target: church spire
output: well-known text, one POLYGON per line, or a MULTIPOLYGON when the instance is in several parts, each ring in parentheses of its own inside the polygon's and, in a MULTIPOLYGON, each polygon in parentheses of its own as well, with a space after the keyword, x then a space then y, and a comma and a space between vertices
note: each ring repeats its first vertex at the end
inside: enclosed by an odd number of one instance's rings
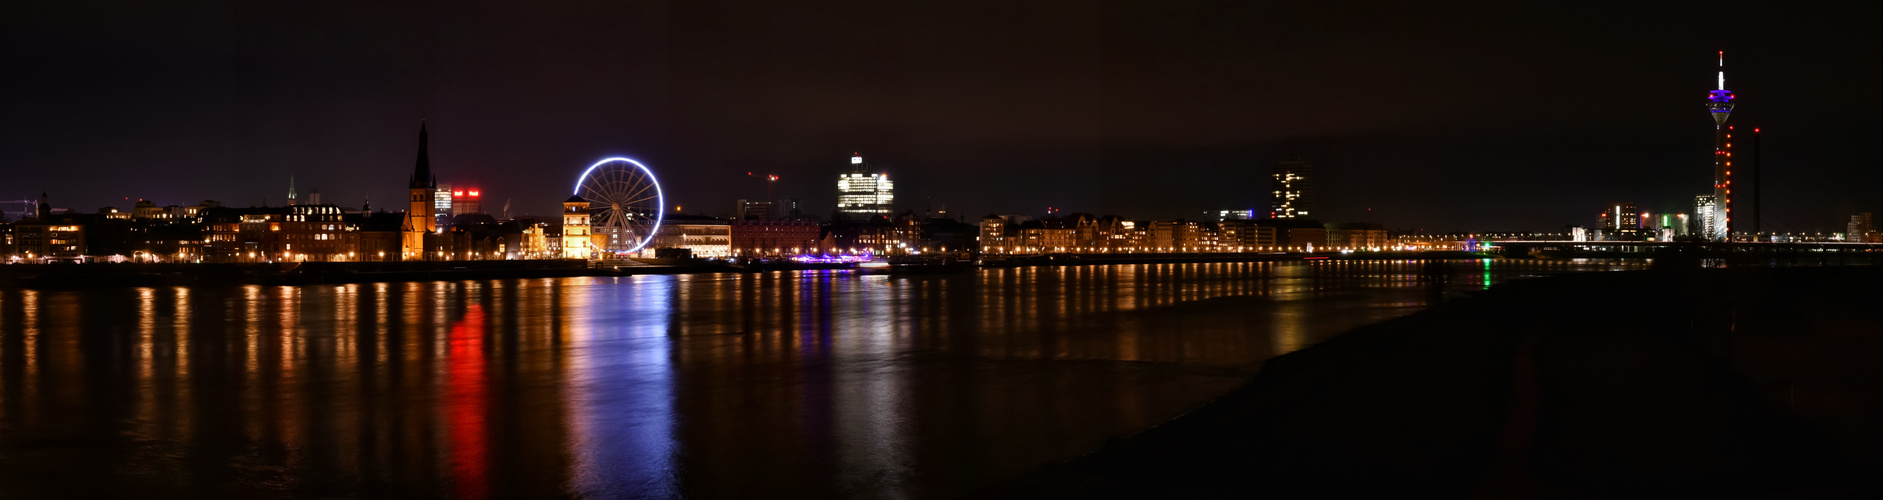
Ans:
POLYGON ((409 187, 413 189, 425 188, 436 189, 436 180, 430 169, 428 154, 428 134, 425 122, 422 119, 419 140, 419 149, 414 173, 410 181, 409 187))
POLYGON ((296 189, 295 189, 293 176, 291 173, 290 178, 290 183, 287 195, 288 205, 296 205, 297 199, 296 189))

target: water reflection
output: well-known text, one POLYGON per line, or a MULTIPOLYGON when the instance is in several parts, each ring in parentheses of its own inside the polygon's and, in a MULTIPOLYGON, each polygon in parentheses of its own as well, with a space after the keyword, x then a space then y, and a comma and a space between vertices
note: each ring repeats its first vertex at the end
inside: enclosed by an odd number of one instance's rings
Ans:
POLYGON ((1245 380, 1264 359, 1512 277, 1634 266, 1616 263, 1339 261, 1312 263, 1213 263, 992 269, 954 276, 886 277, 830 272, 222 288, 150 288, 61 291, 0 290, 0 486, 24 496, 449 496, 475 498, 570 495, 599 497, 946 496, 962 494, 1162 421, 1245 380))

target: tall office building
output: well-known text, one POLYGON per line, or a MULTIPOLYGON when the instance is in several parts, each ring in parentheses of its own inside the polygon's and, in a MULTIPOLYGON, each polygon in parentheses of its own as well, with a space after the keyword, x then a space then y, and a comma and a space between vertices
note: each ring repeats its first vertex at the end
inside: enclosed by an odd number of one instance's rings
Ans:
POLYGON ((1277 163, 1272 174, 1273 180, 1272 185, 1271 218, 1308 218, 1312 207, 1312 167, 1309 163, 1299 160, 1285 160, 1277 163))
POLYGON ((1712 211, 1701 218, 1709 222, 1705 238, 1714 241, 1729 241, 1732 229, 1732 137, 1733 127, 1727 123, 1735 105, 1735 96, 1725 85, 1722 50, 1720 55, 1716 89, 1709 92, 1708 105, 1709 111, 1716 123, 1716 148, 1714 153, 1712 211))
POLYGON ((836 214, 843 219, 865 220, 880 216, 888 216, 892 213, 893 191, 893 184, 884 173, 872 173, 858 152, 851 158, 850 169, 847 173, 840 174, 837 185, 839 194, 836 214))
POLYGON ((1603 221, 1603 228, 1609 230, 1642 229, 1640 214, 1633 202, 1618 202, 1609 204, 1605 209, 1602 217, 1603 221))
POLYGON ((453 186, 449 184, 434 184, 434 208, 433 213, 436 220, 435 224, 439 227, 449 226, 453 215, 453 186))
POLYGON ((1691 233, 1699 234, 1702 239, 1712 239, 1716 232, 1715 227, 1719 225, 1717 217, 1719 213, 1716 200, 1713 195, 1698 195, 1695 199, 1695 216, 1691 222, 1692 226, 1691 233))
POLYGON ((409 181, 409 207, 402 226, 402 246, 405 260, 422 260, 425 256, 425 236, 437 229, 434 200, 437 185, 435 176, 431 173, 428 156, 428 135, 426 127, 422 121, 419 139, 419 149, 415 169, 409 181))
POLYGON ((467 189, 452 189, 449 209, 452 216, 467 214, 481 213, 481 191, 475 187, 467 189))

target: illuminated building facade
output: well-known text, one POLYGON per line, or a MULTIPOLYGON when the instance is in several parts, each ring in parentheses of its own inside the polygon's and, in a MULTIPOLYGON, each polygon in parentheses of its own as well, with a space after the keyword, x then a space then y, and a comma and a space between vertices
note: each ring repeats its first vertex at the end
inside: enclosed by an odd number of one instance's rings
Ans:
POLYGON ((481 213, 481 191, 477 188, 455 188, 450 190, 451 195, 449 203, 445 208, 452 216, 481 213))
POLYGON ((1313 174, 1311 164, 1300 160, 1285 160, 1277 163, 1272 174, 1271 217, 1284 219, 1295 218, 1309 217, 1313 199, 1311 178, 1313 174))
POLYGON ((423 260, 426 254, 426 239, 438 228, 436 209, 437 184, 435 175, 431 172, 428 155, 428 133, 426 127, 422 122, 419 140, 419 149, 414 172, 409 181, 409 205, 402 228, 402 259, 423 260))
POLYGON ((1333 249, 1372 250, 1384 248, 1388 246, 1387 232, 1382 225, 1371 223, 1331 223, 1325 225, 1327 245, 1333 249))
POLYGON ((1703 239, 1713 239, 1717 233, 1716 228, 1722 225, 1719 218, 1721 212, 1717 210, 1718 204, 1714 195, 1697 195, 1695 199, 1695 216, 1692 222, 1693 232, 1700 234, 1703 239))
POLYGON ((42 192, 37 217, 29 221, 24 219, 13 227, 14 235, 12 253, 28 262, 43 263, 57 261, 82 261, 90 250, 87 240, 87 216, 72 214, 53 214, 42 192))
POLYGON ((450 184, 436 184, 434 180, 433 195, 433 213, 436 220, 435 225, 439 227, 449 226, 453 215, 453 199, 452 192, 454 187, 450 184))
POLYGON ((1633 202, 1615 202, 1607 205, 1601 216, 1601 227, 1608 240, 1641 240, 1649 233, 1643 230, 1649 226, 1644 221, 1645 214, 1641 214, 1633 202))
POLYGON ((591 257, 594 247, 590 239, 590 221, 589 202, 578 196, 571 196, 563 204, 561 235, 561 258, 578 259, 587 259, 591 257))
POLYGON ((1383 251, 1392 246, 1383 227, 1375 223, 1325 224, 1309 219, 1267 219, 1259 221, 1226 221, 1215 223, 1183 221, 1129 221, 1114 216, 1096 217, 1081 215, 1015 223, 1012 217, 989 216, 981 219, 977 234, 981 255, 1103 254, 1155 253, 1159 254, 1351 251, 1383 251))
POLYGON ((352 261, 358 243, 354 228, 344 222, 342 209, 333 205, 296 205, 287 208, 278 223, 273 224, 272 231, 278 233, 281 260, 296 261, 352 261))
POLYGON ((1721 51, 1717 76, 1717 88, 1709 92, 1707 106, 1716 124, 1716 147, 1714 152, 1712 210, 1704 219, 1708 222, 1705 234, 1707 239, 1714 241, 1727 241, 1731 238, 1733 201, 1732 192, 1732 170, 1733 160, 1732 139, 1733 127, 1727 123, 1735 106, 1735 96, 1725 85, 1723 65, 1723 53, 1721 51))
POLYGON ((851 159, 850 171, 839 176, 838 183, 838 202, 836 211, 839 218, 858 220, 866 220, 878 217, 886 217, 892 213, 893 193, 893 184, 884 173, 871 173, 869 167, 857 153, 851 159))
POLYGON ((777 257, 818 252, 822 227, 814 222, 797 220, 736 220, 730 224, 730 251, 734 257, 777 257))
POLYGON ((732 234, 731 221, 723 220, 710 217, 676 215, 667 217, 655 232, 647 247, 655 250, 668 249, 685 249, 692 258, 726 258, 732 256, 732 234))

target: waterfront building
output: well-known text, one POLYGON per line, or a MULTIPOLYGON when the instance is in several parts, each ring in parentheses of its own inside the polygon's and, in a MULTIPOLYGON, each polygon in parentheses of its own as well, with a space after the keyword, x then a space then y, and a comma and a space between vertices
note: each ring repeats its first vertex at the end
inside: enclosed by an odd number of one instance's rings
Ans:
POLYGON ((1273 228, 1275 232, 1275 247, 1284 251, 1309 252, 1327 249, 1328 229, 1318 220, 1298 219, 1269 219, 1261 221, 1260 224, 1273 228))
POLYGON ((1731 238, 1733 201, 1732 192, 1732 139, 1733 127, 1727 123, 1736 103, 1734 94, 1725 85, 1722 50, 1720 54, 1717 88, 1709 92, 1707 107, 1716 124, 1715 134, 1716 145, 1713 157, 1713 185, 1711 211, 1704 215, 1707 225, 1706 239, 1714 241, 1727 241, 1731 238))
MULTIPOLYGON (((41 209, 38 217, 23 220, 13 226, 13 251, 26 262, 46 263, 51 262, 80 262, 89 254, 88 227, 96 223, 95 216, 68 213, 55 215, 49 210, 41 209)), ((42 207, 45 198, 42 193, 42 207)))
POLYGON ((685 249, 692 257, 699 258, 721 259, 732 257, 731 234, 731 221, 705 216, 669 215, 664 220, 647 246, 657 252, 664 249, 685 249))
POLYGON ((592 259, 594 249, 598 248, 591 241, 589 202, 579 196, 570 196, 563 204, 560 245, 562 258, 575 259, 592 259))
POLYGON ((1271 218, 1289 219, 1309 217, 1313 202, 1312 173, 1312 165, 1302 160, 1291 159, 1278 162, 1272 171, 1271 218))
POLYGON ((545 258, 551 255, 547 235, 547 229, 544 224, 532 223, 522 228, 521 237, 514 257, 524 259, 538 259, 545 258))
POLYGON ((731 256, 746 258, 767 258, 816 253, 823 228, 814 222, 798 220, 756 220, 734 220, 729 226, 729 243, 731 256))
POLYGON ((1330 223, 1325 225, 1327 246, 1336 250, 1370 250, 1381 249, 1387 246, 1387 233, 1382 225, 1371 223, 1330 223))
POLYGON ((901 230, 887 219, 880 218, 867 221, 836 221, 828 227, 828 244, 822 249, 834 253, 859 253, 868 252, 880 255, 886 253, 888 249, 901 242, 901 230))
POLYGON ((402 258, 403 240, 402 227, 407 214, 387 212, 362 212, 343 215, 343 220, 354 229, 357 244, 353 250, 355 256, 351 260, 361 262, 386 262, 397 261, 402 258))
POLYGON ((295 261, 347 261, 355 259, 358 240, 355 229, 343 221, 343 209, 334 205, 295 205, 287 208, 281 219, 270 231, 278 233, 281 244, 282 260, 295 261))
POLYGON ((892 213, 893 191, 893 184, 885 173, 873 173, 858 153, 851 158, 850 168, 846 173, 840 174, 837 185, 838 189, 838 201, 836 212, 838 218, 854 220, 867 220, 879 217, 887 217, 892 213))
POLYGON ((419 148, 414 172, 409 180, 408 189, 410 196, 408 209, 402 225, 402 244, 401 259, 424 260, 427 256, 427 238, 435 232, 439 225, 437 217, 437 185, 436 176, 431 172, 428 155, 428 132, 426 126, 422 121, 419 139, 419 148))
POLYGON ((977 243, 982 254, 1002 254, 1013 253, 1008 247, 1008 232, 1009 226, 1005 218, 991 214, 982 218, 978 227, 977 243))
MULTIPOLYGON (((321 261, 394 260, 381 254, 390 243, 391 235, 376 235, 368 259, 360 259, 361 235, 357 223, 348 221, 345 212, 339 206, 303 204, 285 207, 217 208, 208 210, 203 217, 206 229, 203 238, 207 247, 201 254, 202 259, 214 262, 298 262, 321 261)), ((150 253, 169 256, 169 249, 151 248, 150 253)), ((188 253, 183 249, 178 249, 177 253, 188 253)))
POLYGON ((1227 220, 1218 223, 1219 237, 1219 242, 1226 246, 1234 247, 1234 251, 1256 251, 1263 248, 1274 246, 1275 227, 1259 225, 1255 220, 1227 220))

